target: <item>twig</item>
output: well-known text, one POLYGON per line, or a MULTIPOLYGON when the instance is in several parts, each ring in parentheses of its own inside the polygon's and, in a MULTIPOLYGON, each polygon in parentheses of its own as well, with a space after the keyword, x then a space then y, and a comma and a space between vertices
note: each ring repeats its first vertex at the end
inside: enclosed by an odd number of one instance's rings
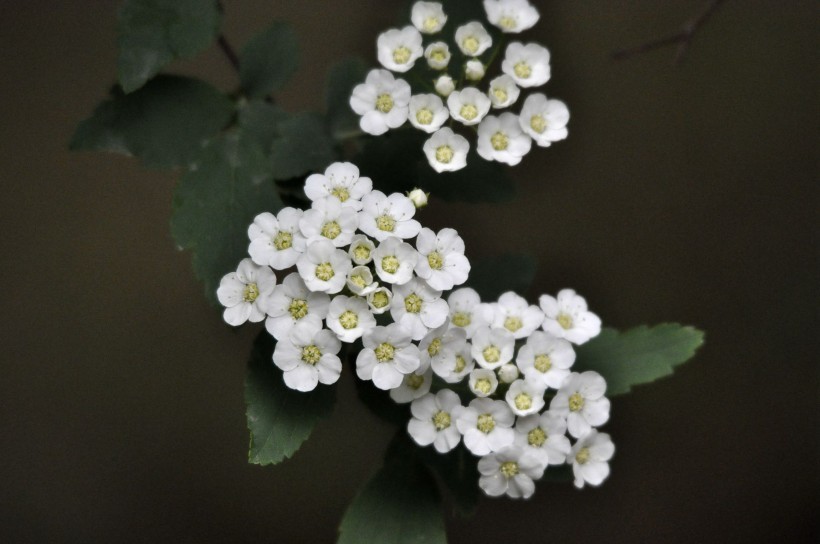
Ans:
POLYGON ((223 33, 218 36, 218 44, 230 63, 237 72, 239 72, 240 68, 239 58, 234 50, 225 37, 223 33))
POLYGON ((696 17, 686 23, 679 32, 666 37, 650 41, 635 47, 617 51, 612 54, 613 60, 620 60, 668 46, 678 44, 677 50, 674 60, 674 64, 679 64, 682 60, 691 44, 697 32, 708 20, 725 0, 711 0, 702 12, 696 17))

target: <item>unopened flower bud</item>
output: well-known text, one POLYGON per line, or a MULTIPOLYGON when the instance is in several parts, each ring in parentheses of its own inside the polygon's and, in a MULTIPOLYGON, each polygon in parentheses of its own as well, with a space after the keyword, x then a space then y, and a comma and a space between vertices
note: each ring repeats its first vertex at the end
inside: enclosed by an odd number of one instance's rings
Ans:
POLYGON ((407 194, 408 198, 412 201, 414 205, 417 209, 425 207, 428 203, 429 194, 418 188, 415 188, 407 194))
POLYGON ((512 363, 508 363, 501 366, 498 370, 498 378, 500 382, 505 383, 511 383, 517 379, 519 375, 518 369, 516 365, 512 363))
POLYGON ((465 65, 465 75, 467 79, 473 81, 477 81, 483 78, 485 74, 485 68, 482 62, 478 60, 474 59, 469 61, 465 65))
POLYGON ((435 88, 437 92, 441 95, 445 97, 449 96, 455 89, 454 80, 448 75, 441 75, 435 82, 435 88))

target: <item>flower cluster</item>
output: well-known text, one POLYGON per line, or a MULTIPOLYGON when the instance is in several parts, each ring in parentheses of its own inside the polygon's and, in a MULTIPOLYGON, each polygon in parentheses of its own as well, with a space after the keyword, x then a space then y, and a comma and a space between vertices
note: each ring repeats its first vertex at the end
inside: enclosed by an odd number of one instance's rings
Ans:
POLYGON ((543 85, 550 79, 550 51, 538 44, 513 41, 506 45, 499 75, 484 85, 480 84, 504 44, 506 34, 518 33, 533 26, 540 19, 537 10, 526 0, 483 0, 487 21, 502 31, 495 44, 491 33, 478 21, 471 21, 455 29, 453 51, 447 41, 437 41, 436 35, 444 29, 448 18, 440 3, 419 1, 413 5, 411 17, 412 26, 382 32, 377 41, 378 60, 384 68, 370 71, 364 83, 356 86, 350 99, 351 108, 361 117, 360 126, 365 133, 380 135, 409 121, 414 127, 431 135, 422 148, 431 166, 438 172, 459 170, 465 166, 470 145, 466 138, 452 129, 460 126, 473 126, 477 133, 476 151, 483 159, 515 165, 530 151, 533 142, 542 148, 566 138, 569 113, 565 104, 539 93, 531 94, 525 99, 518 114, 507 112, 492 116, 489 111, 506 109, 518 101, 522 90, 543 85), (435 73, 429 93, 413 94, 409 83, 390 72, 407 73, 416 67, 427 72, 420 79, 435 73), (455 68, 456 58, 463 59, 462 65, 455 68), (426 62, 426 69, 419 61, 423 56, 426 62))

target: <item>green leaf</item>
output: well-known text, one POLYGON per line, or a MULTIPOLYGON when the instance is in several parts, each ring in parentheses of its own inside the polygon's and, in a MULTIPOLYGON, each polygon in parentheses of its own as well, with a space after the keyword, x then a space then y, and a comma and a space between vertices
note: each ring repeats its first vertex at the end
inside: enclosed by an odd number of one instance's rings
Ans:
POLYGON ((254 138, 264 153, 269 155, 272 151, 274 141, 279 134, 279 124, 288 119, 289 115, 276 105, 260 100, 253 100, 242 105, 239 110, 239 125, 245 133, 254 138))
POLYGON ((475 511, 479 498, 479 473, 477 468, 478 458, 470 453, 462 443, 458 447, 445 454, 440 454, 431 447, 420 448, 418 454, 426 466, 436 474, 448 491, 453 503, 455 512, 464 517, 472 515, 475 511))
POLYGON ((80 123, 70 142, 71 150, 96 150, 116 152, 139 157, 147 167, 165 168, 189 164, 200 151, 205 140, 218 132, 228 124, 233 113, 233 103, 207 83, 198 80, 175 76, 159 76, 137 91, 127 95, 117 88, 112 91, 112 97, 100 104, 89 118, 80 123))
POLYGON ((576 348, 577 359, 573 369, 578 371, 593 370, 601 374, 607 380, 607 396, 613 396, 629 392, 632 386, 655 381, 659 378, 672 374, 674 367, 683 363, 692 357, 699 346, 703 343, 704 333, 692 327, 668 323, 652 327, 641 326, 622 333, 612 329, 604 329, 599 336, 576 348))
POLYGON ((251 435, 249 451, 249 463, 261 465, 275 464, 292 456, 309 436, 319 419, 331 414, 335 401, 335 387, 320 385, 313 391, 305 393, 290 389, 284 383, 281 371, 271 362, 275 341, 265 330, 257 336, 249 363, 245 389, 247 424, 251 435))
POLYGON ((484 301, 491 301, 496 299, 503 293, 507 291, 514 291, 519 294, 524 294, 532 284, 536 270, 536 261, 533 256, 521 254, 506 254, 472 261, 470 275, 466 285, 476 290, 484 301))
POLYGON ((324 171, 328 165, 336 159, 333 143, 328 136, 322 116, 314 113, 300 113, 289 116, 277 126, 278 136, 273 140, 272 160, 275 180, 284 180, 303 175, 310 172, 324 171))
POLYGON ((119 82, 125 92, 129 93, 141 87, 174 59, 193 56, 210 45, 219 33, 221 14, 216 0, 126 0, 119 14, 118 35, 119 54, 118 63, 119 82))
POLYGON ((336 139, 342 139, 346 134, 359 133, 359 116, 350 108, 350 97, 355 86, 364 82, 367 72, 367 66, 361 58, 348 58, 332 66, 328 74, 326 96, 326 111, 331 134, 336 139))
POLYGON ((294 31, 288 24, 281 22, 275 22, 265 30, 251 38, 242 49, 240 55, 240 78, 242 87, 249 97, 254 98, 264 97, 271 92, 280 89, 296 70, 298 65, 298 50, 296 37, 294 31))
POLYGON ((276 213, 282 206, 274 186, 270 181, 270 168, 265 156, 251 138, 237 132, 222 135, 207 144, 194 167, 182 177, 175 191, 171 230, 176 243, 182 248, 193 250, 193 266, 197 275, 204 283, 207 298, 216 304, 216 290, 223 275, 235 270, 239 261, 247 256, 247 228, 256 215, 264 211, 276 213))

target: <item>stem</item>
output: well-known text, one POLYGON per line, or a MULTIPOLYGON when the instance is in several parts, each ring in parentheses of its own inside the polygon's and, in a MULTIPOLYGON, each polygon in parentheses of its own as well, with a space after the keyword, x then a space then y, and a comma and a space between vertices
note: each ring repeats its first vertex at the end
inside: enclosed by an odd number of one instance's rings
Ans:
POLYGON ((221 49, 236 72, 239 73, 240 67, 239 59, 235 51, 225 37, 224 34, 220 34, 217 41, 221 49))

